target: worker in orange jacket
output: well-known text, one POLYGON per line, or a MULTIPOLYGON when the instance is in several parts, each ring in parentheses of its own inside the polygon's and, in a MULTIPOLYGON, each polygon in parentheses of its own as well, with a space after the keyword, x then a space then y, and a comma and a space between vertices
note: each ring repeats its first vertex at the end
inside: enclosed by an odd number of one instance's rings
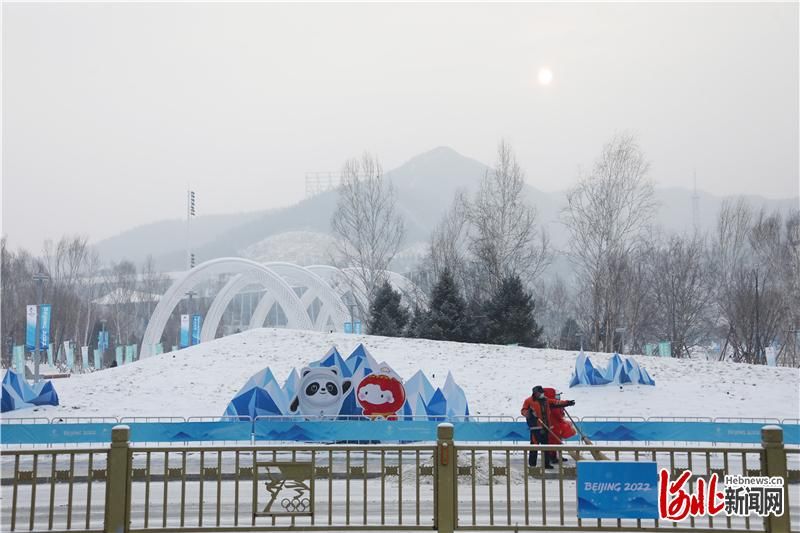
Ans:
MULTIPOLYGON (((530 440, 531 444, 549 444, 550 422, 550 413, 551 407, 565 407, 575 405, 574 401, 551 400, 546 397, 544 393, 544 389, 540 384, 532 388, 532 395, 525 399, 521 411, 521 415, 525 417, 530 431, 530 440)), ((531 467, 536 466, 538 457, 538 450, 530 450, 528 461, 531 467)), ((544 469, 552 469, 551 457, 545 453, 544 462, 545 462, 544 469)))

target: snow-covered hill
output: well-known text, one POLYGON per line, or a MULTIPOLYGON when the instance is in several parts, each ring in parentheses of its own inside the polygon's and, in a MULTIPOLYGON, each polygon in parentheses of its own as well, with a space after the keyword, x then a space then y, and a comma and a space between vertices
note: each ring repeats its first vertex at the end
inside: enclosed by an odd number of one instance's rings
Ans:
MULTIPOLYGON (((534 384, 552 386, 565 391, 565 397, 577 400, 573 415, 625 417, 634 416, 800 418, 800 371, 794 369, 640 356, 635 357, 656 381, 656 386, 586 387, 567 389, 576 353, 553 350, 537 350, 518 347, 451 343, 425 340, 324 333, 264 328, 241 333, 179 351, 163 354, 115 369, 54 381, 62 405, 27 410, 19 416, 221 416, 230 400, 248 378, 268 365, 281 384, 292 370, 320 358, 335 344, 345 357, 361 341, 378 361, 387 361, 405 380, 421 369, 440 388, 450 370, 466 394, 472 415, 519 415, 520 406, 534 384)), ((590 354, 595 364, 605 365, 609 354, 590 354)))

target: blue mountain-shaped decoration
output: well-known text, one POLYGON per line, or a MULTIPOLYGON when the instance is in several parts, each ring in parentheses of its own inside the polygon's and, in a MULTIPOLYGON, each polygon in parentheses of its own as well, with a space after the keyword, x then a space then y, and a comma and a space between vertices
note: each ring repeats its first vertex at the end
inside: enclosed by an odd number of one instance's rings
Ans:
POLYGON ((25 379, 14 370, 9 368, 6 373, 2 381, 2 399, 0 402, 0 411, 5 412, 41 405, 59 405, 59 399, 54 387, 50 381, 44 381, 33 386, 29 385, 25 379))
MULTIPOLYGON (((253 418, 260 416, 281 416, 290 415, 289 406, 297 395, 301 380, 297 369, 293 369, 281 387, 268 366, 252 376, 231 400, 226 409, 225 416, 233 417, 246 416, 253 418)), ((398 415, 407 420, 422 417, 437 420, 455 418, 461 420, 470 414, 465 393, 449 372, 442 389, 435 388, 422 371, 417 371, 404 385, 407 399, 398 415)), ((321 359, 308 363, 309 367, 336 367, 342 377, 351 381, 351 386, 343 401, 338 415, 348 419, 363 417, 363 411, 356 399, 356 391, 359 383, 364 377, 377 371, 397 375, 386 362, 377 363, 363 344, 359 344, 345 360, 334 346, 321 359)), ((50 394, 50 389, 42 388, 42 394, 50 394)), ((4 407, 7 399, 3 395, 4 407)))
POLYGON ((648 374, 633 358, 624 358, 616 353, 610 358, 605 369, 601 371, 593 366, 589 357, 581 351, 576 359, 575 367, 571 376, 569 386, 592 385, 590 386, 605 385, 610 383, 618 385, 632 384, 655 385, 655 381, 648 374))

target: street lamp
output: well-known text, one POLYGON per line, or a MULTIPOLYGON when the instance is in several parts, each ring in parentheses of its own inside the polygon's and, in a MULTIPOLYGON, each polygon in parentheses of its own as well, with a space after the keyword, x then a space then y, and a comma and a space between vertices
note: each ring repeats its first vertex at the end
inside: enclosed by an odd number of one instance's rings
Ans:
POLYGON ((34 383, 38 383, 40 379, 40 372, 39 368, 40 362, 41 326, 40 313, 43 302, 43 283, 51 278, 45 273, 41 271, 33 275, 32 279, 37 285, 37 307, 34 350, 34 383))
POLYGON ((615 329, 615 332, 620 333, 621 340, 620 353, 624 353, 625 346, 624 341, 625 340, 624 336, 626 329, 626 327, 619 327, 615 329))

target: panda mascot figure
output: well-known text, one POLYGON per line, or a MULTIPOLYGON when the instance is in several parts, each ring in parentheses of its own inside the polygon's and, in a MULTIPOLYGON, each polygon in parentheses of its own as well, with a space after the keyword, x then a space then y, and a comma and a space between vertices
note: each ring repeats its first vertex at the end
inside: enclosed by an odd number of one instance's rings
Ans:
POLYGON ((290 405, 290 412, 297 413, 310 417, 333 419, 338 417, 345 396, 351 386, 351 380, 343 380, 337 368, 331 367, 307 367, 302 370, 300 383, 297 389, 297 394, 290 405))

